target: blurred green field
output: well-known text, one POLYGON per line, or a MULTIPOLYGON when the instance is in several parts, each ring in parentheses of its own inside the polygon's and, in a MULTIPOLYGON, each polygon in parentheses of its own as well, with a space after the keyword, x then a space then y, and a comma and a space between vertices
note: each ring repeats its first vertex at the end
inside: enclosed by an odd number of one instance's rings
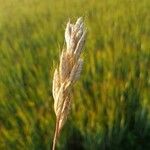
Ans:
POLYGON ((74 22, 79 16, 83 16, 88 30, 88 35, 83 56, 84 60, 84 66, 81 77, 73 89, 73 102, 71 112, 67 122, 64 127, 57 146, 59 150, 150 150, 150 0, 4 0, 0 0, 0 150, 49 150, 52 145, 52 141, 55 127, 55 115, 53 109, 53 100, 51 90, 54 69, 58 63, 59 57, 64 41, 64 32, 66 24, 69 18, 74 22))

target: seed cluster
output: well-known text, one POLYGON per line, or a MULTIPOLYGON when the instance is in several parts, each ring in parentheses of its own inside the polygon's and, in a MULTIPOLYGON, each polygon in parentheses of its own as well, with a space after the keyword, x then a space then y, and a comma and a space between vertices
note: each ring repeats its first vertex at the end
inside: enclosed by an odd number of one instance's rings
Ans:
POLYGON ((75 82, 80 76, 83 64, 83 60, 80 57, 85 41, 86 35, 86 31, 84 28, 83 18, 79 18, 76 22, 75 24, 71 24, 70 21, 67 24, 66 31, 65 29, 65 34, 66 48, 62 50, 62 52, 60 58, 60 62, 59 66, 55 70, 53 80, 53 88, 54 108, 57 120, 56 123, 56 137, 58 136, 66 120, 69 113, 71 102, 71 90, 75 82))

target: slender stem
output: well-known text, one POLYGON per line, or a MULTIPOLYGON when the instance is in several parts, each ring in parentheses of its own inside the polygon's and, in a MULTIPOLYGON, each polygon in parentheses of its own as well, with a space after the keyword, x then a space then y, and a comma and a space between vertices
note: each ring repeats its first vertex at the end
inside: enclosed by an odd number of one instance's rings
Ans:
POLYGON ((54 136, 53 141, 53 145, 52 150, 55 150, 57 140, 58 134, 59 123, 59 119, 57 119, 56 124, 54 136))

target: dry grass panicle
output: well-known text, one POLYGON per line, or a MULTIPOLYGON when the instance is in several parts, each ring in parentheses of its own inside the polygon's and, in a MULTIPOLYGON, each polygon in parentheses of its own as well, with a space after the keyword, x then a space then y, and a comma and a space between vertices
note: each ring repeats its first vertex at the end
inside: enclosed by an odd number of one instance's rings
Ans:
POLYGON ((85 41, 86 35, 86 31, 84 28, 83 18, 79 18, 76 22, 75 24, 71 24, 70 21, 67 24, 67 26, 65 32, 66 49, 63 49, 60 58, 60 62, 59 67, 55 69, 53 81, 53 91, 54 105, 54 109, 56 116, 56 126, 53 144, 53 150, 55 149, 56 141, 57 138, 68 116, 71 105, 71 89, 76 80, 80 77, 81 69, 82 71, 83 61, 81 57, 80 59, 80 55, 82 51, 85 41))

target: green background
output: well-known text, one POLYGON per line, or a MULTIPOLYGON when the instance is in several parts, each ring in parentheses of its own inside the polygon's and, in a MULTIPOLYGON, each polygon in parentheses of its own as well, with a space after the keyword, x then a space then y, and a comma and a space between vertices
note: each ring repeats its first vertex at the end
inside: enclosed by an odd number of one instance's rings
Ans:
POLYGON ((51 89, 54 70, 58 63, 61 50, 64 44, 64 33, 67 21, 70 19, 74 23, 78 17, 83 16, 88 32, 85 49, 82 56, 84 60, 84 65, 80 80, 76 84, 72 92, 73 103, 71 111, 67 121, 62 131, 56 149, 63 150, 145 150, 150 149, 150 0, 4 0, 0 0, 0 150, 48 150, 51 148, 55 125, 55 116, 53 108, 53 101, 51 89))

